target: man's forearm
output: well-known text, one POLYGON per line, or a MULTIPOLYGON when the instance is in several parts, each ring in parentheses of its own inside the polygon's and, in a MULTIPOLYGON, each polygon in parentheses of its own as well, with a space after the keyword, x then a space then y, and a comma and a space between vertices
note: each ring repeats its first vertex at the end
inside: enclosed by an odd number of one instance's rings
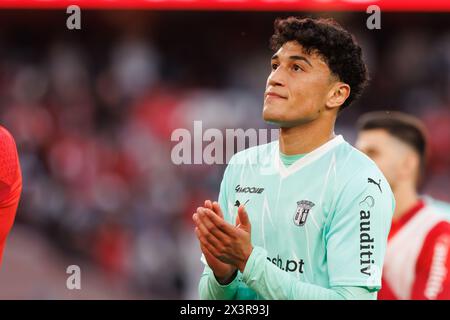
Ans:
POLYGON ((248 260, 241 280, 245 283, 258 294, 265 299, 290 300, 333 300, 356 299, 376 299, 376 293, 371 293, 361 287, 361 291, 337 289, 333 288, 326 288, 316 285, 306 283, 299 280, 276 266, 267 260, 265 250, 258 247, 254 247, 253 251, 248 260))

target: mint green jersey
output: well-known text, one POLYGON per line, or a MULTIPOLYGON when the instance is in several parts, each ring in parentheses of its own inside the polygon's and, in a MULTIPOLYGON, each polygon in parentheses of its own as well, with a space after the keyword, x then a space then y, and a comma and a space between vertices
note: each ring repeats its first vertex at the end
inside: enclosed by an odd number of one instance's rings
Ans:
POLYGON ((347 143, 340 135, 330 141, 302 157, 287 167, 281 161, 278 141, 250 148, 234 155, 226 168, 220 189, 219 202, 226 220, 235 225, 238 206, 244 203, 251 223, 251 240, 254 248, 243 273, 239 273, 230 285, 213 288, 204 279, 214 275, 204 259, 205 267, 200 284, 200 297, 205 298, 242 299, 303 299, 296 286, 305 283, 327 288, 346 286, 363 287, 376 291, 381 287, 381 274, 388 236, 395 204, 392 192, 385 178, 373 161, 347 143), (222 290, 220 296, 213 291, 222 290))

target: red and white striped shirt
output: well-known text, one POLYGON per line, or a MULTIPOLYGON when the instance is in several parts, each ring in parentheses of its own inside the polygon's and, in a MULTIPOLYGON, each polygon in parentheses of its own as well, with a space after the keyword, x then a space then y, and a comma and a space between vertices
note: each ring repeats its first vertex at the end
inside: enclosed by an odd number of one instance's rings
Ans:
POLYGON ((415 299, 429 300, 442 299, 450 299, 450 222, 446 216, 433 206, 421 200, 397 221, 393 221, 388 239, 385 261, 383 268, 382 287, 378 294, 378 300, 391 300, 400 299, 404 300, 415 299))

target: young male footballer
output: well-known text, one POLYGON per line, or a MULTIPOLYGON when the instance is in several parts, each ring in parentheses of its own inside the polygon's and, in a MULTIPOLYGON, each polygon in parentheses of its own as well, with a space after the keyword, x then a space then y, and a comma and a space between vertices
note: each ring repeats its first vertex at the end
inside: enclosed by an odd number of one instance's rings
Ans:
POLYGON ((271 72, 267 80, 264 98, 263 119, 280 127, 279 140, 245 150, 234 155, 226 168, 220 189, 218 202, 206 201, 193 216, 205 266, 199 285, 200 299, 375 299, 381 284, 381 274, 387 239, 394 207, 394 199, 389 185, 375 163, 345 141, 343 137, 334 133, 334 125, 339 112, 359 96, 367 80, 367 73, 360 47, 351 35, 333 20, 290 17, 276 20, 271 44, 275 53, 271 59, 271 72))
POLYGON ((374 160, 385 175, 394 193, 397 205, 394 212, 392 226, 389 234, 382 280, 383 286, 379 294, 379 299, 427 299, 431 300, 440 299, 450 299, 450 217, 444 203, 419 195, 418 189, 424 174, 427 144, 424 126, 419 119, 409 115, 397 112, 375 112, 363 115, 358 122, 359 132, 356 146, 374 160))

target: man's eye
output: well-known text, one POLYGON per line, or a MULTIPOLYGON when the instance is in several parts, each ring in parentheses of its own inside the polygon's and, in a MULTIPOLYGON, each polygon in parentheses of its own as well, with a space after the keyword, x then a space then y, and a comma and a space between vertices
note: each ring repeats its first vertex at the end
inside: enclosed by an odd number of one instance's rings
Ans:
POLYGON ((273 62, 271 66, 272 70, 275 70, 278 66, 278 64, 274 63, 273 62))
POLYGON ((301 71, 302 70, 300 66, 298 65, 293 65, 293 70, 296 71, 301 71))

